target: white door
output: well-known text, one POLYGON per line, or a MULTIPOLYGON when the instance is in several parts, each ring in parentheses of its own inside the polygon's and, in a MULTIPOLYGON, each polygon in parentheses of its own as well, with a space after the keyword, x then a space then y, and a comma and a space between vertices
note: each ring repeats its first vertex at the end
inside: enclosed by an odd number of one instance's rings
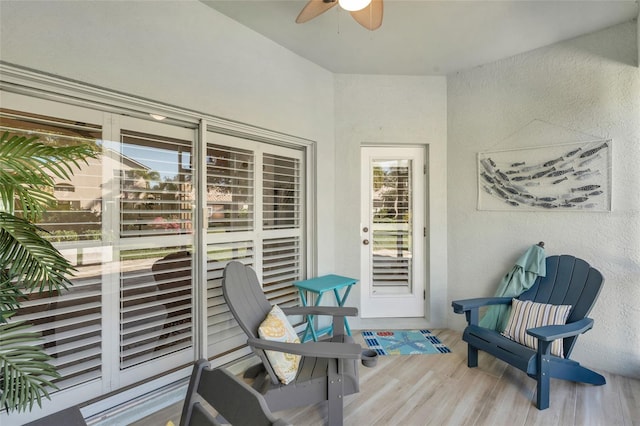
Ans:
POLYGON ((425 150, 421 147, 363 147, 362 152, 362 162, 361 239, 361 314, 364 318, 387 317, 424 317, 425 295, 425 244, 426 240, 425 213, 426 187, 425 150))

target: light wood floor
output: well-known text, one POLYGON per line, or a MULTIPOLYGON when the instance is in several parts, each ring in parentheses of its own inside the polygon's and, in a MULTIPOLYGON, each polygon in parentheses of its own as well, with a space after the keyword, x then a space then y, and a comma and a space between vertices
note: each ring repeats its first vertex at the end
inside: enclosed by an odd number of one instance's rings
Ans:
MULTIPOLYGON (((399 356, 381 356, 375 368, 360 367, 360 393, 345 397, 344 426, 381 425, 566 425, 640 425, 640 381, 600 371, 606 378, 607 384, 603 386, 587 385, 552 379, 550 409, 540 411, 535 408, 535 381, 516 369, 481 352, 479 367, 471 369, 466 366, 466 344, 462 342, 460 333, 449 330, 431 330, 452 350, 452 354, 399 356)), ((273 414, 285 419, 294 425, 323 425, 326 414, 326 405, 320 404, 314 406, 281 411, 273 414)), ((181 406, 176 404, 134 424, 137 426, 165 426, 169 420, 178 426, 181 406)), ((355 338, 364 346, 361 336, 355 338)))

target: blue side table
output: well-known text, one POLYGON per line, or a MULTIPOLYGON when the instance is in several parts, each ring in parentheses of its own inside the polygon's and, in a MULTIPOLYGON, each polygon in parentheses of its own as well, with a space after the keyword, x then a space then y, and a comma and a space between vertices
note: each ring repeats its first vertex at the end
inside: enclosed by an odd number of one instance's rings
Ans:
MULTIPOLYGON (((319 277, 313 278, 306 280, 293 282, 293 285, 297 287, 302 301, 303 306, 308 306, 305 293, 308 291, 318 295, 314 306, 319 306, 324 293, 333 290, 336 301, 340 307, 344 306, 350 292, 352 286, 358 283, 356 279, 335 275, 326 275, 319 277), (339 290, 345 288, 343 295, 341 297, 339 290)), ((318 336, 332 332, 332 325, 322 329, 316 330, 313 325, 313 319, 316 315, 306 315, 307 319, 307 325, 301 340, 304 342, 311 338, 315 341, 318 341, 318 336)), ((347 319, 346 317, 344 321, 346 333, 350 336, 351 334, 347 319)))

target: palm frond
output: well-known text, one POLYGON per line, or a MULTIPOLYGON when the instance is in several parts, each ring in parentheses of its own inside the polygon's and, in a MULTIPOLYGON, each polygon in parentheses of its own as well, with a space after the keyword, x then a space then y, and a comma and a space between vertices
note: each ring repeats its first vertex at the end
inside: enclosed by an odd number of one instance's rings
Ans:
POLYGON ((20 301, 25 297, 20 288, 16 287, 4 269, 0 268, 0 323, 6 323, 9 318, 14 315, 17 310, 20 306, 20 301))
POLYGON ((37 136, 32 137, 13 135, 5 131, 0 138, 0 199, 1 203, 8 206, 13 204, 15 197, 25 217, 33 217, 43 212, 55 199, 51 193, 55 185, 53 176, 63 179, 69 179, 75 168, 80 168, 80 162, 87 163, 86 158, 98 158, 99 152, 91 146, 86 144, 63 146, 54 146, 45 144, 37 140, 37 136))
POLYGON ((58 388, 51 381, 60 377, 55 368, 47 362, 51 357, 45 354, 43 348, 38 345, 40 337, 39 333, 27 331, 30 326, 24 322, 0 324, 0 406, 7 407, 8 411, 14 411, 31 410, 36 402, 41 406, 43 396, 50 399, 49 392, 58 388))
POLYGON ((37 232, 40 228, 28 221, 5 212, 0 212, 0 269, 4 270, 9 279, 18 282, 17 286, 30 291, 39 287, 41 292, 46 288, 51 291, 66 287, 71 283, 67 277, 76 270, 67 259, 63 257, 57 249, 48 241, 42 238, 37 232))

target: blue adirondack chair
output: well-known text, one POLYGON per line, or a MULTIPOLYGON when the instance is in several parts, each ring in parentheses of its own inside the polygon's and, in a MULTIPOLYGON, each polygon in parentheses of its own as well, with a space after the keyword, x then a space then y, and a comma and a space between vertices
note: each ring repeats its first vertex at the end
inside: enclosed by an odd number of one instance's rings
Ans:
POLYGON ((555 378, 597 385, 602 385, 607 382, 603 376, 582 366, 577 362, 569 359, 578 336, 593 327, 593 319, 587 317, 597 298, 604 280, 602 274, 583 260, 567 255, 546 257, 546 277, 538 277, 532 287, 519 296, 519 300, 558 305, 572 305, 566 325, 553 325, 528 329, 526 333, 538 339, 538 347, 537 351, 507 338, 496 331, 479 327, 479 307, 499 304, 511 304, 512 297, 498 297, 480 298, 452 301, 454 313, 465 313, 468 324, 463 334, 463 339, 468 345, 468 367, 478 367, 478 350, 484 351, 496 357, 526 373, 537 381, 536 407, 541 410, 549 408, 550 379, 555 378), (563 339, 564 358, 550 354, 550 344, 557 339, 563 339))

